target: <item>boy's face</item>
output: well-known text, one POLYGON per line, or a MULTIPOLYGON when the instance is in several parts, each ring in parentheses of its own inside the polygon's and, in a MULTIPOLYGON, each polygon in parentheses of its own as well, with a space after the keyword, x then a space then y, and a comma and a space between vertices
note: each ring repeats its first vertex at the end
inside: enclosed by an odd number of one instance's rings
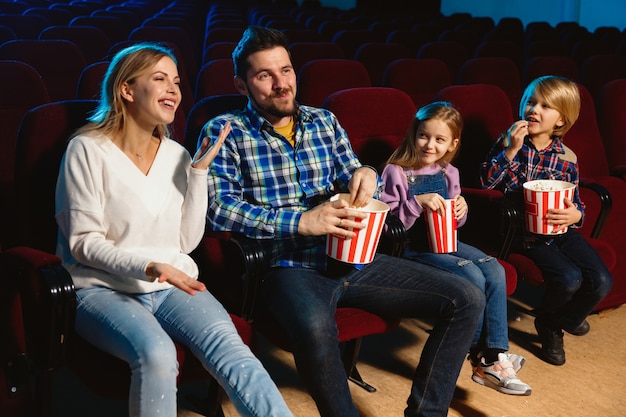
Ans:
POLYGON ((535 94, 534 94, 529 97, 525 104, 524 118, 528 121, 528 131, 531 138, 544 136, 551 137, 556 127, 560 127, 564 125, 563 119, 560 113, 555 109, 549 106, 542 98, 535 94))
POLYGON ((239 91, 250 98, 255 108, 275 126, 281 126, 288 123, 296 108, 296 76, 287 50, 282 47, 276 47, 271 49, 263 50, 251 54, 248 58, 250 66, 245 79, 235 77, 235 84, 239 91))

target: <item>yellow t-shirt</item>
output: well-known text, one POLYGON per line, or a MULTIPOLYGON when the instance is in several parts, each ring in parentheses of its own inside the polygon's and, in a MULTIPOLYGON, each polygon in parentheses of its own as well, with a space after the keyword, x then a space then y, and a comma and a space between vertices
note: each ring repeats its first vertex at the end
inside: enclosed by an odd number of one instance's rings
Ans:
POLYGON ((293 117, 292 117, 287 125, 281 127, 277 127, 275 128, 276 132, 280 134, 286 138, 292 146, 292 147, 295 146, 295 131, 294 127, 295 125, 293 117))

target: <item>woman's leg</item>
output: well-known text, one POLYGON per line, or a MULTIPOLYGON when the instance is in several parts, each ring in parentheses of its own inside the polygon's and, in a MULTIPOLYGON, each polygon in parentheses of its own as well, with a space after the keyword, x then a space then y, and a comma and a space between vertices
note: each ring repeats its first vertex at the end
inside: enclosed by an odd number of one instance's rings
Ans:
POLYGON ((241 415, 247 417, 293 417, 274 383, 263 366, 241 339, 230 317, 224 308, 208 291, 198 292, 194 297, 178 289, 159 292, 158 299, 159 305, 155 315, 172 339, 189 347, 202 362, 205 368, 213 375, 223 388, 241 415))
POLYGON ((129 363, 131 371, 131 383, 129 397, 129 415, 133 417, 176 416, 177 405, 176 390, 176 379, 178 371, 175 348, 172 341, 146 306, 151 303, 151 295, 147 294, 136 297, 99 286, 77 290, 77 303, 75 329, 78 334, 93 345, 104 351, 129 363))

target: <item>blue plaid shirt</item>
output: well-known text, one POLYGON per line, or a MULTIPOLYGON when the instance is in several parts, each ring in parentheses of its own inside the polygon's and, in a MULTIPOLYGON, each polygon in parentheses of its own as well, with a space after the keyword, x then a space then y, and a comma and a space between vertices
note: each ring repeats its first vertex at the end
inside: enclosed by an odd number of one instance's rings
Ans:
POLYGON ((347 192, 347 185, 353 174, 361 165, 353 151, 345 131, 332 113, 324 109, 299 106, 295 120, 295 147, 275 131, 270 123, 253 109, 249 102, 245 109, 221 115, 209 121, 203 130, 212 138, 217 138, 222 127, 227 121, 231 122, 232 130, 209 169, 209 199, 208 222, 213 230, 238 232, 263 242, 273 257, 273 266, 299 266, 324 270, 326 265, 325 246, 325 236, 304 237, 298 234, 298 223, 303 212, 330 198, 336 192, 347 192))
MULTIPOLYGON (((565 147, 559 137, 554 137, 551 145, 542 150, 538 150, 527 136, 522 147, 513 160, 509 160, 504 153, 504 148, 502 143, 504 136, 500 136, 493 146, 486 160, 481 167, 481 181, 483 188, 497 189, 507 193, 520 191, 526 181, 541 179, 562 180, 576 185, 573 202, 584 216, 585 205, 580 198, 578 185, 579 177, 577 160, 573 151, 565 147)), ((582 225, 583 217, 580 222, 573 227, 578 227, 582 225)))

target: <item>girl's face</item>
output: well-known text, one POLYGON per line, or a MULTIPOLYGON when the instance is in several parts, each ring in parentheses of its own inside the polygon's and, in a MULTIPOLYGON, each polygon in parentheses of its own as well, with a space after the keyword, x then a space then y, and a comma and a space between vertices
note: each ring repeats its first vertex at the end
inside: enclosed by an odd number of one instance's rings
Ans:
POLYGON ((439 161, 448 153, 454 151, 459 141, 459 138, 454 138, 450 129, 446 123, 439 119, 431 119, 420 123, 417 129, 416 136, 416 144, 417 155, 422 165, 427 166, 431 165, 439 161))
POLYGON ((524 117, 528 122, 528 131, 531 138, 536 138, 544 136, 548 139, 551 138, 555 128, 558 127, 563 126, 564 122, 560 113, 555 109, 549 106, 542 98, 535 94, 533 94, 528 100, 525 105, 524 117))
POLYGON ((127 96, 129 112, 139 121, 151 126, 159 124, 168 124, 173 122, 176 110, 181 100, 180 79, 176 65, 170 57, 165 56, 159 60, 156 65, 145 73, 137 77, 133 84, 125 84, 123 88, 127 96))

